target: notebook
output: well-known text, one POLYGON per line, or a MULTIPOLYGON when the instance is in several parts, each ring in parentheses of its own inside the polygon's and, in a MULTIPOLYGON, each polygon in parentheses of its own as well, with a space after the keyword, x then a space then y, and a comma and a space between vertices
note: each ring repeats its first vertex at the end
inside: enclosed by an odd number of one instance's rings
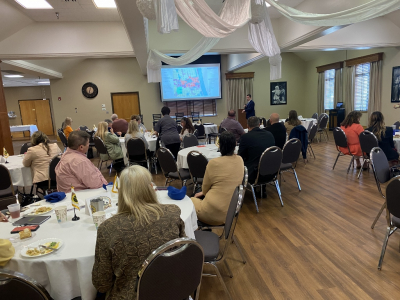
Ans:
POLYGON ((22 218, 13 223, 14 226, 23 225, 39 225, 43 223, 48 220, 51 216, 26 216, 22 218))

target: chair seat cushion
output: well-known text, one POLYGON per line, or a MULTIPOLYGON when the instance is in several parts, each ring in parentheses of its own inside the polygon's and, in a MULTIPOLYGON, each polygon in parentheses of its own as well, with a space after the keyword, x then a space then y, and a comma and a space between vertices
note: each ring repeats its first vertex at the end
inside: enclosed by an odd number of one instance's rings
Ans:
POLYGON ((292 164, 290 163, 281 163, 280 171, 281 169, 281 171, 290 169, 292 168, 292 164))
POLYGON ((179 168, 179 172, 182 180, 186 180, 191 178, 190 173, 188 169, 181 168, 180 170, 179 168))
POLYGON ((166 177, 172 178, 175 179, 179 179, 179 175, 178 172, 171 172, 167 174, 166 177))
POLYGON ((392 222, 394 226, 399 227, 400 227, 400 218, 398 218, 394 216, 392 216, 392 222))
POLYGON ((208 231, 195 231, 195 238, 198 243, 202 246, 204 253, 204 261, 207 262, 215 260, 218 257, 219 253, 219 239, 218 235, 212 232, 208 231))
MULTIPOLYGON (((2 190, 0 190, 0 197, 4 197, 13 196, 12 190, 10 186, 9 188, 2 190)), ((14 187, 14 193, 17 194, 18 190, 18 188, 16 187, 14 187)))

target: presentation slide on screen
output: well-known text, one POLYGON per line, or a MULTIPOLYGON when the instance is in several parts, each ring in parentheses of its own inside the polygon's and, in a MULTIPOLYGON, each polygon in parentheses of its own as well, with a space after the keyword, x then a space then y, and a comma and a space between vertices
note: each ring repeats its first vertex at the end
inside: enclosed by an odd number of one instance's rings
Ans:
POLYGON ((214 99, 221 98, 220 91, 220 64, 203 64, 201 65, 190 65, 183 67, 179 67, 163 66, 161 70, 161 88, 163 101, 191 100, 210 99, 214 99))

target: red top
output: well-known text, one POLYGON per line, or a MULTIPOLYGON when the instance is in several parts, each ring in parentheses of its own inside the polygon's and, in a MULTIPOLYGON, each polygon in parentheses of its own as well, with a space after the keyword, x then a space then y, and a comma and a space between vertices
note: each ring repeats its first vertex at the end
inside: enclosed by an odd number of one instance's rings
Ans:
POLYGON ((128 122, 126 120, 122 119, 117 119, 113 121, 112 126, 114 132, 120 132, 124 134, 128 131, 128 122))
MULTIPOLYGON (((364 131, 364 128, 359 124, 353 123, 352 125, 347 127, 341 126, 341 129, 345 132, 350 150, 351 153, 356 156, 362 156, 362 152, 361 150, 359 138, 359 134, 364 131)), ((348 154, 348 149, 340 147, 339 147, 342 153, 347 154, 348 154)))

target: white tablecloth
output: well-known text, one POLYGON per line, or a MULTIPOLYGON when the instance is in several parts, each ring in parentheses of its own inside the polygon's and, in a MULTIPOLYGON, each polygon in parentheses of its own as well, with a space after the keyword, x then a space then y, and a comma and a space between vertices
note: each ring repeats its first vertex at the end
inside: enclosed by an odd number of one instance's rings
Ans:
MULTIPOLYGON (((91 274, 94 262, 95 246, 97 233, 91 217, 85 214, 85 208, 76 213, 80 217, 80 221, 71 221, 73 215, 73 211, 68 211, 68 221, 62 225, 58 224, 54 212, 50 212, 51 218, 41 225, 35 236, 27 241, 14 244, 16 248, 16 253, 14 257, 5 267, 5 268, 23 273, 35 279, 47 289, 52 297, 57 300, 69 300, 79 296, 84 300, 94 300, 96 291, 92 284, 92 276, 91 274), (20 252, 23 247, 33 242, 38 241, 45 238, 61 238, 64 242, 63 247, 58 251, 46 256, 28 259, 21 257, 20 252)), ((181 210, 181 217, 185 224, 185 232, 188 237, 194 238, 194 231, 197 227, 197 218, 193 203, 187 196, 184 200, 177 201, 169 199, 166 191, 159 191, 158 194, 159 201, 164 204, 175 204, 179 206, 181 210)), ((90 198, 105 192, 104 189, 77 191, 76 193, 79 201, 83 205, 86 198, 90 198)), ((1 238, 6 238, 15 237, 9 233, 15 227, 11 223, 0 223, 0 234, 1 238)), ((55 204, 55 206, 64 205, 71 207, 70 194, 67 195, 66 199, 55 204)))
POLYGON ((218 132, 218 128, 216 124, 211 124, 213 125, 204 125, 205 133, 207 137, 208 135, 208 134, 212 133, 216 133, 218 132))
POLYGON ((219 150, 215 144, 209 144, 207 145, 206 145, 190 147, 183 149, 178 152, 178 156, 177 160, 178 168, 188 168, 187 160, 187 156, 189 152, 193 151, 197 151, 201 153, 209 160, 221 156, 220 152, 216 152, 219 150))
POLYGON ((400 154, 400 136, 395 137, 393 138, 395 147, 396 148, 398 153, 400 154))
MULTIPOLYGON (((303 125, 307 130, 308 128, 308 127, 311 122, 316 124, 317 120, 318 119, 308 118, 304 118, 299 121, 301 121, 301 125, 303 125)), ((280 122, 285 122, 285 119, 280 119, 280 122)))
MULTIPOLYGON (((148 149, 153 152, 157 150, 156 149, 157 137, 150 137, 149 135, 145 135, 146 140, 148 143, 149 148, 148 149)), ((125 138, 123 137, 120 138, 120 143, 122 150, 125 164, 128 164, 128 159, 126 155, 127 150, 126 149, 125 138)))
POLYGON ((36 125, 18 125, 16 126, 10 126, 10 132, 15 132, 30 131, 30 136, 32 136, 34 132, 38 131, 38 129, 36 125))
POLYGON ((2 165, 6 166, 10 173, 12 182, 14 186, 32 186, 32 179, 31 168, 29 167, 24 167, 22 163, 23 158, 22 155, 15 155, 13 156, 9 156, 7 160, 9 162, 7 163, 2 163, 2 165))

